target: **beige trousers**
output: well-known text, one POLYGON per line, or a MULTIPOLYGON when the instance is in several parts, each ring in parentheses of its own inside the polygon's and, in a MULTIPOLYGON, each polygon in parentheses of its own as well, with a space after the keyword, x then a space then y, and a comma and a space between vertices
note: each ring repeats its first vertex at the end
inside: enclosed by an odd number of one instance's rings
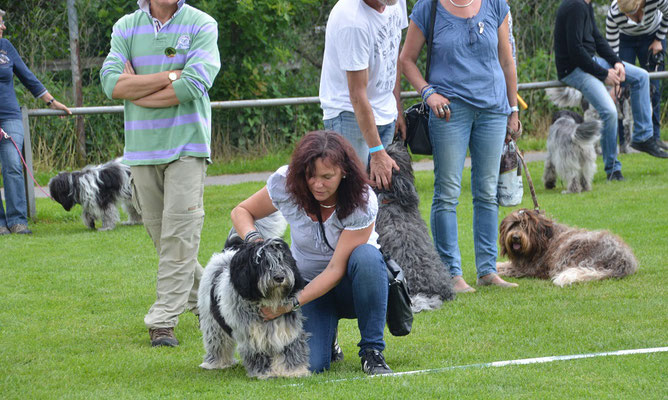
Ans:
POLYGON ((145 227, 153 242, 159 258, 157 276, 156 299, 143 320, 149 329, 173 327, 178 323, 178 316, 187 309, 197 314, 197 294, 203 270, 197 259, 201 232, 204 218, 203 199, 204 181, 206 169, 206 159, 191 157, 183 157, 168 164, 139 166, 131 166, 133 188, 137 205, 141 213, 145 227))

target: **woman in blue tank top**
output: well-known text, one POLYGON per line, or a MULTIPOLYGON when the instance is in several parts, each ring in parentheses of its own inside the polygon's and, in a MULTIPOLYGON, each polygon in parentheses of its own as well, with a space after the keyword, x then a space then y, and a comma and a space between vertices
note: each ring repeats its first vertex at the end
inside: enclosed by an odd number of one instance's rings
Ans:
POLYGON ((429 125, 434 157, 434 194, 431 212, 431 227, 435 245, 442 259, 450 268, 457 292, 474 292, 462 277, 461 256, 459 251, 456 208, 461 190, 462 173, 468 149, 471 155, 471 184, 473 199, 473 232, 478 285, 518 286, 503 280, 496 274, 498 206, 496 194, 501 154, 507 127, 514 131, 519 130, 516 90, 517 78, 509 40, 508 7, 505 0, 437 0, 429 82, 425 80, 415 64, 429 34, 432 0, 419 0, 412 10, 408 31, 400 59, 402 71, 430 107, 429 125))

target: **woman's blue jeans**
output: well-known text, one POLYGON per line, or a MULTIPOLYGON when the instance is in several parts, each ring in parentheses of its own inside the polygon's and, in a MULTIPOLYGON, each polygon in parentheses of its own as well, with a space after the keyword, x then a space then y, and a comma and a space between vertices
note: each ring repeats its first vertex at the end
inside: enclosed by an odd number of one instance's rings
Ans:
MULTIPOLYGON (((24 183, 23 168, 20 156, 11 140, 2 138, 0 141, 0 164, 2 168, 2 173, 5 197, 5 207, 0 200, 0 226, 10 227, 19 224, 27 224, 27 203, 24 183)), ((24 138, 22 121, 19 119, 11 119, 9 120, 1 120, 0 125, 4 131, 10 135, 18 147, 21 152, 23 148, 24 138)))
POLYGON ((496 272, 498 213, 497 189, 500 161, 506 130, 508 116, 477 109, 456 99, 450 101, 451 117, 448 122, 430 113, 429 128, 433 148, 434 170, 434 193, 431 214, 431 227, 435 246, 443 262, 450 266, 451 276, 462 276, 461 256, 458 244, 458 226, 456 209, 461 191, 461 183, 464 164, 468 149, 471 155, 471 186, 473 202, 473 234, 477 277, 496 272))
POLYGON ((333 340, 336 334, 339 319, 344 318, 352 319, 357 318, 361 339, 358 345, 360 349, 360 355, 367 349, 385 350, 385 343, 383 337, 387 309, 388 287, 387 267, 379 250, 372 245, 364 244, 356 248, 352 253, 349 259, 346 274, 337 286, 324 295, 306 304, 302 308, 305 319, 304 328, 310 335, 308 342, 310 350, 310 371, 315 372, 322 372, 330 367, 333 340))
MULTIPOLYGON (((601 146, 606 174, 609 175, 616 171, 621 171, 621 164, 617 158, 617 137, 618 123, 617 109, 605 85, 601 80, 579 68, 577 68, 560 81, 581 91, 585 99, 596 109, 603 124, 601 146)), ((651 117, 652 111, 650 100, 649 77, 648 72, 625 62, 626 79, 622 86, 629 86, 631 91, 631 103, 634 122, 634 129, 632 141, 637 143, 644 142, 652 138, 653 130, 651 117)), ((612 68, 606 61, 598 57, 593 57, 598 64, 607 69, 612 68)))
MULTIPOLYGON (((647 70, 647 63, 650 52, 649 47, 656 38, 656 32, 637 36, 631 36, 620 33, 619 58, 626 62, 635 65, 637 59, 639 64, 643 69, 647 70)), ((660 136, 661 108, 660 110, 661 92, 661 79, 650 79, 651 94, 652 114, 653 135, 655 139, 659 140, 660 136)), ((660 65, 657 71, 665 71, 665 65, 660 65)), ((666 46, 666 40, 662 39, 662 44, 665 52, 666 46)))
MULTIPOLYGON (((358 156, 366 168, 368 164, 369 158, 369 148, 363 136, 358 124, 354 112, 343 111, 336 117, 329 119, 323 121, 325 129, 334 131, 340 134, 350 142, 358 156)), ((384 147, 388 146, 392 143, 394 136, 396 122, 384 125, 377 125, 380 139, 384 147)))

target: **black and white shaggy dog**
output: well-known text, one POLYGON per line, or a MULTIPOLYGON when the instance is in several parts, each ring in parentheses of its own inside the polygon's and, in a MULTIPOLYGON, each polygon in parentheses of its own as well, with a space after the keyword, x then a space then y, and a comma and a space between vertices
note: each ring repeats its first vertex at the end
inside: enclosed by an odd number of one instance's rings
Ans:
POLYGON ((561 193, 577 193, 591 190, 593 178, 596 171, 596 154, 595 145, 601 138, 600 132, 601 124, 597 117, 591 117, 589 113, 585 113, 584 119, 578 114, 572 111, 562 110, 554 114, 547 141, 547 157, 545 163, 543 178, 545 189, 553 189, 556 185, 557 178, 561 178, 567 188, 561 193))
POLYGON ((375 229, 379 236, 378 240, 384 256, 392 258, 402 267, 408 283, 413 312, 439 308, 443 301, 455 299, 453 284, 448 267, 441 260, 428 233, 428 228, 418 209, 419 199, 414 183, 414 176, 410 156, 404 144, 399 141, 387 147, 387 153, 401 169, 393 172, 391 190, 376 189, 379 207, 375 229))
POLYGON ((100 230, 112 230, 120 219, 117 203, 121 204, 128 216, 127 224, 142 224, 141 216, 132 203, 132 190, 130 180, 130 167, 120 163, 120 158, 104 164, 84 167, 81 171, 69 172, 61 172, 49 181, 49 187, 50 193, 54 200, 61 204, 66 211, 70 211, 75 204, 80 204, 83 210, 82 217, 85 226, 95 230, 95 220, 102 220, 102 226, 100 230))
MULTIPOLYGON (((231 235, 223 252, 213 256, 206 267, 198 293, 198 306, 200 313, 200 323, 206 355, 200 367, 207 369, 222 369, 235 365, 234 353, 237 346, 248 376, 263 379, 274 377, 297 377, 309 375, 309 349, 306 341, 308 336, 303 330, 303 317, 300 310, 288 313, 266 322, 259 311, 263 307, 275 308, 291 303, 292 297, 305 286, 305 282, 300 275, 288 244, 280 238, 271 238, 264 241, 247 243, 235 235, 231 235)), ((258 229, 266 237, 270 237, 258 225, 258 229)))
POLYGON ((499 228, 499 241, 502 255, 507 255, 510 261, 497 264, 498 274, 511 277, 530 277, 542 279, 551 279, 554 284, 561 287, 575 283, 610 278, 620 278, 634 273, 638 267, 637 262, 630 247, 619 237, 607 231, 591 231, 571 227, 554 222, 538 211, 522 209, 513 212, 504 218, 499 228))

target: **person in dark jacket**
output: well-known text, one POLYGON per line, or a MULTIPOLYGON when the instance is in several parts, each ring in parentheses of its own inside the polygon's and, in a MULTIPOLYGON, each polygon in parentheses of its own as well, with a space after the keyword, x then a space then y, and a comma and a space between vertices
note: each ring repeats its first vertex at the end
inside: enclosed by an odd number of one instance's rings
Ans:
POLYGON ((617 113, 615 105, 605 85, 614 87, 629 86, 631 90, 632 109, 634 120, 633 148, 656 157, 668 158, 668 154, 659 149, 653 137, 652 112, 650 99, 649 78, 647 71, 630 64, 621 61, 598 30, 590 0, 563 0, 557 12, 554 33, 554 47, 558 78, 564 83, 581 91, 584 97, 597 111, 603 123, 601 145, 607 180, 618 181, 624 180, 621 170, 621 164, 617 158, 617 113))
POLYGON ((70 114, 72 113, 66 106, 57 101, 27 67, 10 41, 2 37, 6 28, 4 20, 5 11, 0 10, 0 126, 5 133, 0 133, 0 159, 5 195, 5 206, 0 200, 0 235, 14 234, 31 234, 27 224, 27 204, 25 193, 22 163, 19 153, 24 147, 22 117, 14 89, 14 74, 18 77, 21 82, 35 97, 43 100, 49 108, 63 110, 70 114))

